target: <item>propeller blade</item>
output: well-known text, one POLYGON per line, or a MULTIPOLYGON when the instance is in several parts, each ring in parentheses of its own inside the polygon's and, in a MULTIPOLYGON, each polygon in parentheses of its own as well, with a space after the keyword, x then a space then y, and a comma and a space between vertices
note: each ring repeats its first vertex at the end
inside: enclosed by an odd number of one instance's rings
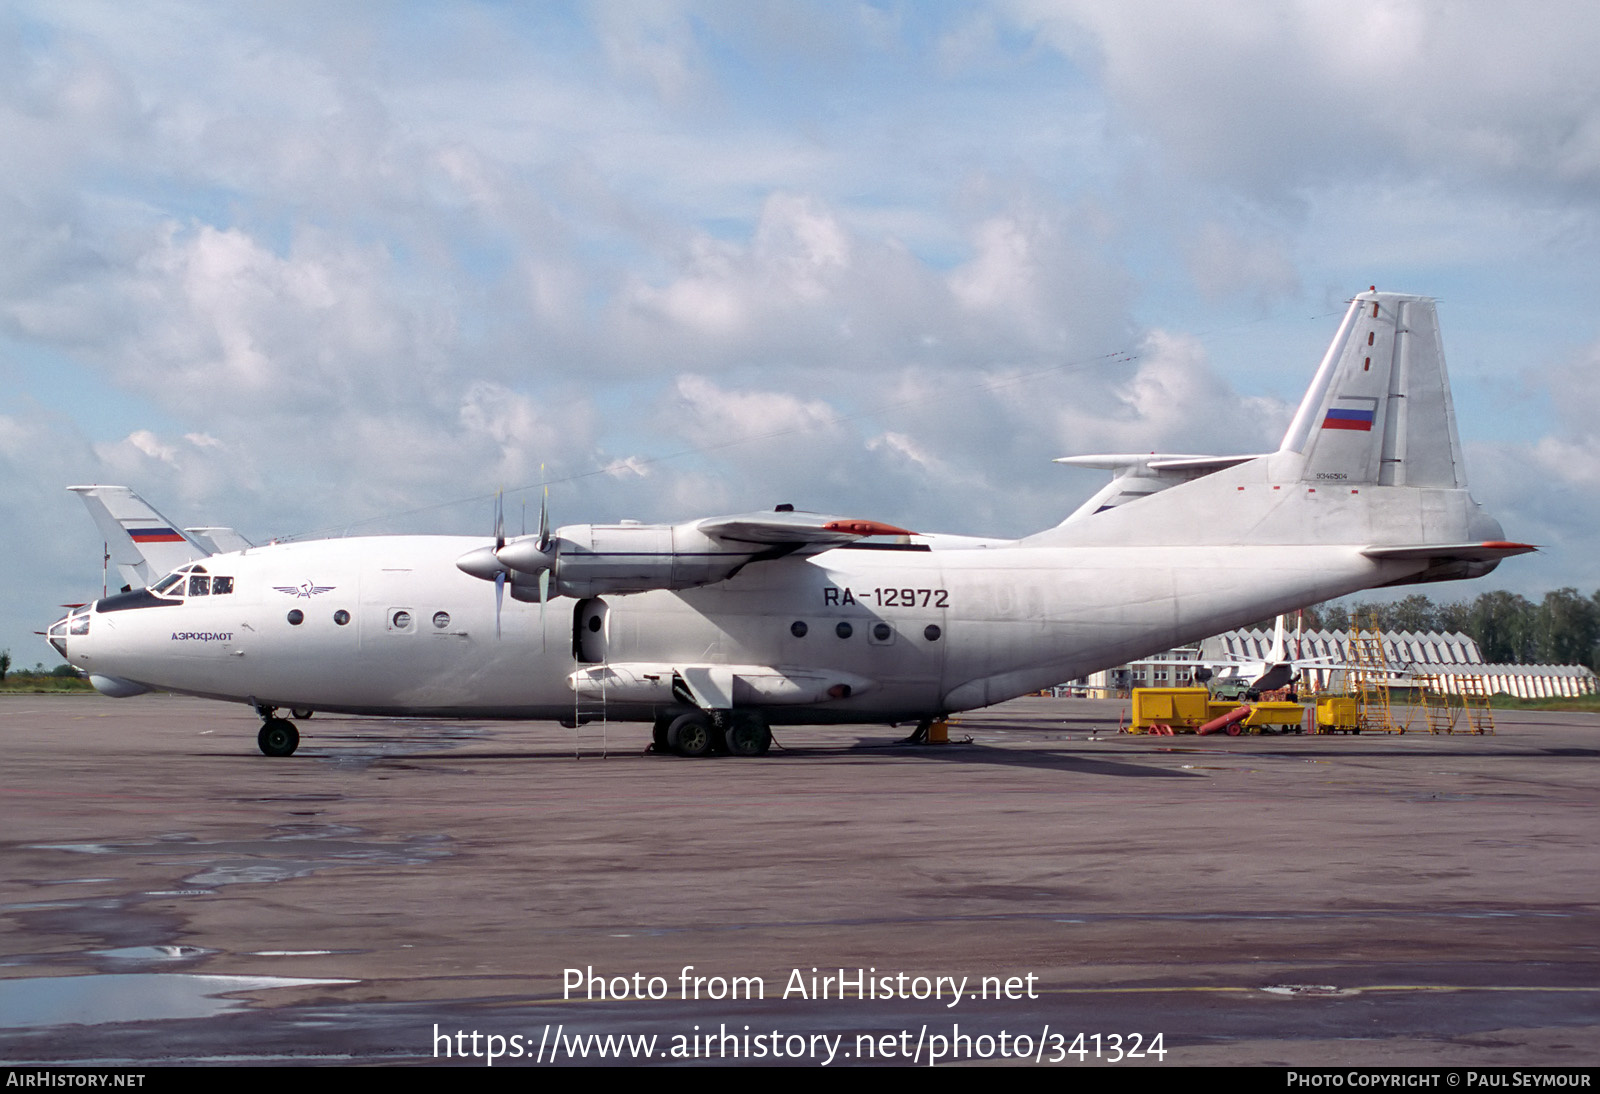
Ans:
MULTIPOLYGON (((550 536, 548 517, 548 484, 544 484, 539 519, 538 542, 539 548, 542 552, 548 548, 550 536)), ((544 479, 544 468, 541 464, 541 479, 544 479)))
POLYGON ((506 574, 502 568, 494 574, 496 609, 495 616, 497 640, 501 635, 501 614, 506 574))
POLYGON ((550 570, 546 569, 540 572, 538 579, 540 614, 540 625, 542 640, 544 635, 544 626, 545 612, 549 590, 550 570))
POLYGON ((503 492, 498 488, 495 497, 495 514, 494 527, 495 547, 497 551, 505 545, 503 502, 503 492))

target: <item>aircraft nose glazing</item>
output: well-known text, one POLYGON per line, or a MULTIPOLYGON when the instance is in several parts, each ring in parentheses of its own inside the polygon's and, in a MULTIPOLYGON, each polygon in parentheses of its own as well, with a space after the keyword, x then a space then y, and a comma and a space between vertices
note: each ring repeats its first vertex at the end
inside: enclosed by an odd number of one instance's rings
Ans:
POLYGON ((51 646, 64 658, 68 657, 67 648, 67 635, 70 616, 65 616, 48 626, 46 633, 47 639, 51 646))
POLYGON ((69 638, 73 636, 86 636, 89 632, 93 604, 75 607, 69 613, 50 625, 46 632, 47 639, 62 657, 70 660, 68 652, 69 638))

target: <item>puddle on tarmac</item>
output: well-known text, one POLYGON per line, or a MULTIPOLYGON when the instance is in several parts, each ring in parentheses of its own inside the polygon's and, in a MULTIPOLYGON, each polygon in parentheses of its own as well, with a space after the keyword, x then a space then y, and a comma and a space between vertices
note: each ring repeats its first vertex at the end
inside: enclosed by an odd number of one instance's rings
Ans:
POLYGON ((448 837, 437 835, 410 837, 400 841, 383 842, 360 839, 363 830, 346 825, 305 823, 276 826, 273 835, 261 840, 201 841, 183 834, 168 835, 149 842, 35 844, 31 848, 97 855, 132 855, 173 859, 178 865, 193 864, 202 868, 180 877, 182 885, 206 891, 232 884, 268 883, 304 877, 316 871, 346 865, 418 866, 452 854, 448 837))
POLYGON ((346 984, 354 980, 163 973, 116 973, 80 976, 13 979, 5 981, 6 990, 0 994, 0 1028, 37 1028, 72 1024, 87 1025, 139 1021, 208 1017, 245 1008, 249 1001, 222 997, 227 993, 275 988, 346 984))
POLYGON ((314 748, 305 749, 310 757, 338 768, 364 769, 377 762, 397 757, 454 749, 460 744, 495 739, 496 733, 486 725, 398 721, 390 722, 391 733, 365 731, 317 742, 314 748))
MULTIPOLYGON (((0 912, 16 920, 29 935, 72 940, 61 950, 44 945, 24 954, 0 955, 0 968, 27 965, 89 965, 97 975, 42 979, 7 979, 0 994, 0 1025, 30 1025, 91 1020, 72 1016, 86 1004, 80 999, 121 992, 136 999, 146 983, 151 991, 164 993, 166 1010, 92 1018, 97 1021, 214 1013, 233 1004, 204 1002, 217 994, 245 987, 326 982, 135 971, 150 966, 182 967, 227 951, 178 943, 187 934, 184 913, 157 901, 176 896, 213 898, 224 885, 272 883, 344 866, 419 867, 454 854, 450 838, 439 834, 384 841, 369 839, 363 829, 345 825, 302 823, 276 826, 265 839, 204 841, 182 832, 136 842, 33 844, 33 848, 96 856, 130 856, 169 873, 177 884, 122 895, 21 902, 0 906, 0 912)), ((317 952, 283 950, 274 955, 299 956, 317 952)))
POLYGON ((218 952, 201 946, 175 945, 132 946, 90 951, 94 956, 127 963, 161 963, 190 960, 218 952))

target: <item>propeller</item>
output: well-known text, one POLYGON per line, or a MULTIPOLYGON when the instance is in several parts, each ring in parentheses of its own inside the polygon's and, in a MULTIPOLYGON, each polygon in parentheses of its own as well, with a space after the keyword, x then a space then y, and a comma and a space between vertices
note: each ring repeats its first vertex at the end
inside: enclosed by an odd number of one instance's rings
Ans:
POLYGON ((502 608, 506 583, 517 573, 537 577, 539 594, 541 633, 551 586, 551 574, 557 562, 559 546, 549 528, 548 489, 546 485, 540 509, 537 536, 523 536, 508 542, 505 534, 502 492, 496 492, 494 535, 493 545, 475 549, 457 560, 457 567, 470 575, 494 582, 496 603, 496 635, 500 637, 502 608))
POLYGON ((502 566, 518 572, 537 577, 539 594, 541 630, 549 597, 552 572, 557 564, 559 548, 550 532, 548 506, 548 486, 546 486, 541 501, 537 536, 524 537, 496 549, 495 558, 502 566))
POLYGON ((499 551, 506 546, 502 493, 498 490, 495 497, 494 546, 486 546, 470 552, 457 560, 458 569, 484 580, 492 580, 495 587, 495 618, 497 639, 501 634, 501 618, 505 585, 509 574, 507 567, 497 556, 499 551))
POLYGON ((547 574, 556 564, 558 552, 549 529, 548 514, 548 501, 547 496, 541 503, 538 534, 534 537, 523 537, 508 544, 500 542, 493 553, 500 564, 512 570, 530 575, 547 574))

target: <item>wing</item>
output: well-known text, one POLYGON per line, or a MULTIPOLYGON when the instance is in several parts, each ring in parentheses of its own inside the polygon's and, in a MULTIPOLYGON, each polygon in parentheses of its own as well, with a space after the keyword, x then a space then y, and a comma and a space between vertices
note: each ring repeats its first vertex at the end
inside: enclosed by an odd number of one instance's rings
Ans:
POLYGON ((906 529, 878 521, 790 511, 773 511, 709 518, 696 522, 694 527, 707 536, 736 543, 803 546, 812 544, 835 545, 849 543, 868 536, 889 535, 909 536, 915 534, 906 529))
POLYGON ((869 536, 912 536, 909 530, 874 520, 780 510, 707 518, 676 525, 649 525, 637 523, 567 525, 558 529, 552 537, 528 536, 470 552, 456 561, 459 569, 485 580, 510 579, 513 598, 540 601, 552 594, 576 597, 692 588, 727 580, 749 564, 846 545, 869 536))

